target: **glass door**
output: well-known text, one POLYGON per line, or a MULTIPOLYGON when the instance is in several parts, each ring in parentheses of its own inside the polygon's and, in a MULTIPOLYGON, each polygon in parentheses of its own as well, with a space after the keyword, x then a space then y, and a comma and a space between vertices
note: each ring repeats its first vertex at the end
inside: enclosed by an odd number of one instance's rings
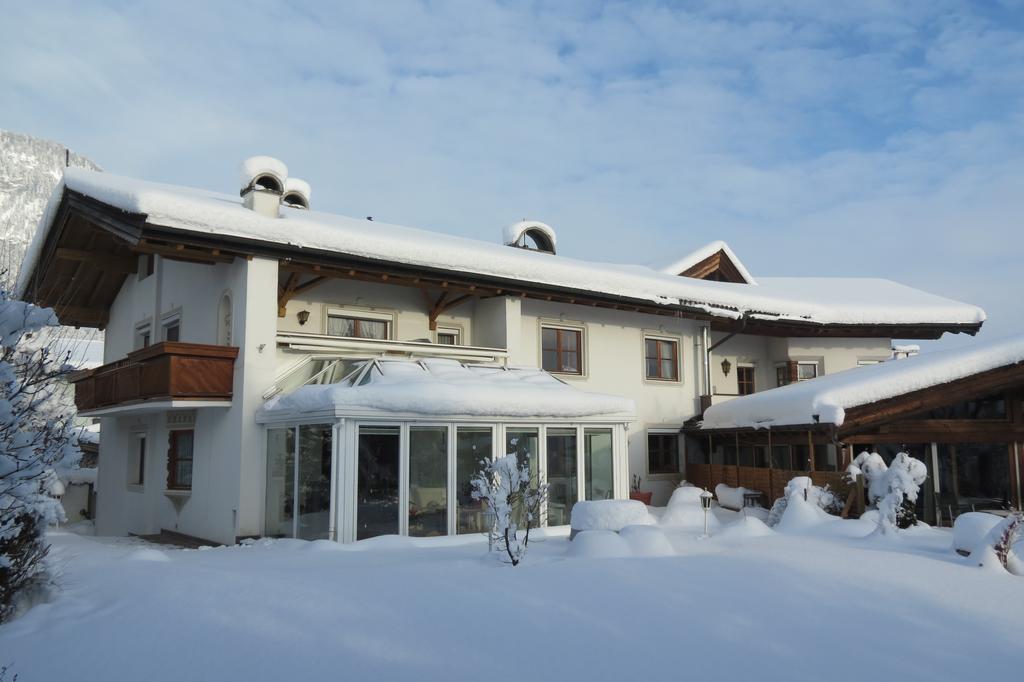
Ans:
POLYGON ((546 432, 548 499, 548 512, 547 517, 549 526, 566 525, 570 522, 571 510, 578 498, 578 481, 577 430, 573 428, 548 428, 546 432))
POLYGON ((584 470, 585 500, 605 500, 614 498, 614 489, 612 429, 591 429, 584 429, 584 470))
POLYGON ((272 428, 267 430, 266 482, 264 534, 269 537, 292 537, 294 532, 295 430, 292 426, 287 428, 272 428))
MULTIPOLYGON (((539 485, 540 479, 539 465, 540 461, 539 438, 539 429, 535 427, 509 427, 505 428, 505 443, 504 454, 515 454, 519 467, 528 466, 530 474, 530 488, 534 488, 539 485)), ((516 505, 513 513, 516 524, 520 527, 525 527, 525 512, 521 499, 516 505)), ((533 525, 540 525, 536 518, 533 525)))
POLYGON ((487 528, 484 506, 481 501, 472 499, 472 480, 481 471, 483 460, 490 460, 493 456, 493 433, 491 427, 475 427, 461 426, 456 428, 456 489, 457 533, 485 532, 487 528))
POLYGON ((331 485, 332 459, 332 426, 328 424, 300 425, 299 432, 297 495, 298 510, 297 538, 310 540, 330 538, 331 485))
POLYGON ((358 462, 357 485, 356 539, 360 540, 386 534, 398 534, 400 530, 399 500, 400 462, 401 435, 399 426, 371 426, 361 425, 358 431, 358 462))
POLYGON ((435 536, 448 534, 448 426, 410 426, 409 431, 409 474, 408 535, 413 536, 435 536))

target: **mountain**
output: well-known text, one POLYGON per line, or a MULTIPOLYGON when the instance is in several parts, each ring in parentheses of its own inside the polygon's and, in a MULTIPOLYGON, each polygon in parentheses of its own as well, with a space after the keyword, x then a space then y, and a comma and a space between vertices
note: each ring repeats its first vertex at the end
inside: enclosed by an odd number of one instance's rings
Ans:
POLYGON ((93 161, 73 152, 68 152, 65 146, 56 142, 0 129, 0 239, 0 270, 4 284, 11 284, 17 276, 24 254, 36 231, 45 206, 61 176, 67 160, 73 166, 96 170, 102 170, 93 161))

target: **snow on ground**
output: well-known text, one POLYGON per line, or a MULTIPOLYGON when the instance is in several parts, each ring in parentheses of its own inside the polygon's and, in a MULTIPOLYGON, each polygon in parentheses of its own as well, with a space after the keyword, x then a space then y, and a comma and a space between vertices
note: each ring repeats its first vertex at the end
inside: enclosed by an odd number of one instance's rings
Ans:
POLYGON ((387 536, 345 547, 328 541, 257 541, 253 545, 201 550, 170 549, 127 539, 93 538, 54 531, 52 556, 61 573, 62 593, 0 629, 0 661, 24 680, 267 680, 310 679, 450 681, 463 679, 512 680, 867 680, 1017 679, 1024 662, 1020 633, 1024 627, 1024 580, 998 571, 979 569, 950 550, 950 532, 917 527, 892 540, 870 536, 871 522, 830 520, 784 535, 753 519, 715 508, 719 524, 711 538, 699 539, 697 528, 662 528, 668 551, 653 525, 613 547, 602 535, 590 551, 572 550, 564 528, 546 532, 516 569, 483 559, 487 544, 480 536, 415 540, 387 536))

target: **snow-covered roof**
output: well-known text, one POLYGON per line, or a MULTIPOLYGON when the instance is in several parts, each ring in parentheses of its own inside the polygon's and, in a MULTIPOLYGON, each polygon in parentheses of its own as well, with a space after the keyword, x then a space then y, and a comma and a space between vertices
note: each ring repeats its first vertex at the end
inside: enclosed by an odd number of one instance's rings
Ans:
POLYGON ((726 242, 717 239, 659 269, 661 272, 672 275, 677 275, 721 251, 728 257, 747 284, 756 286, 757 282, 726 242))
POLYGON ((270 399, 259 412, 256 420, 263 423, 305 416, 341 416, 379 413, 391 415, 403 414, 436 417, 542 418, 549 419, 606 418, 619 422, 632 421, 636 413, 633 400, 611 395, 587 392, 569 385, 539 369, 464 364, 452 359, 427 358, 419 360, 376 360, 367 362, 341 382, 335 384, 303 386, 287 394, 270 399))
MULTIPOLYGON (((790 279, 762 280, 758 287, 668 275, 644 266, 597 263, 380 222, 284 207, 279 218, 267 217, 244 207, 239 197, 139 180, 69 167, 62 185, 123 211, 148 215, 148 223, 191 232, 241 239, 279 249, 281 245, 374 260, 520 282, 699 310, 720 318, 793 321, 829 325, 979 325, 986 317, 980 308, 923 292, 885 279, 790 279)), ((26 257, 16 291, 25 292, 46 235, 39 229, 26 257)), ((50 227, 63 187, 57 188, 42 224, 50 227)))
POLYGON ((818 423, 842 425, 848 409, 947 383, 979 373, 1024 362, 1024 335, 996 341, 972 343, 969 347, 931 353, 859 367, 733 399, 710 407, 704 413, 702 429, 760 428, 818 423))

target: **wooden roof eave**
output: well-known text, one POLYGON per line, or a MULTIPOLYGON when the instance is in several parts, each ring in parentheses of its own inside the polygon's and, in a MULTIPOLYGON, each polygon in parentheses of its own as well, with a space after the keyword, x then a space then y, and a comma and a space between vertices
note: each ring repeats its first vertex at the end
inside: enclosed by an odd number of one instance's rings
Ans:
POLYGON ((1024 362, 997 368, 952 381, 921 389, 872 403, 846 409, 845 421, 839 428, 840 438, 872 431, 881 425, 957 402, 985 396, 1015 388, 1024 387, 1024 362))

